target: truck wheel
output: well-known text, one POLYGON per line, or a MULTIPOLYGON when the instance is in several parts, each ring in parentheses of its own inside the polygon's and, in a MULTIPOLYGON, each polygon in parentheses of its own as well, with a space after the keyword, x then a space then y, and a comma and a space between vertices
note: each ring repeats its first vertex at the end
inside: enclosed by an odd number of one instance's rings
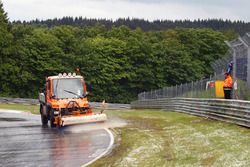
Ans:
POLYGON ((50 111, 50 124, 51 128, 56 127, 56 124, 54 124, 55 119, 54 116, 54 112, 52 108, 50 111))
POLYGON ((47 125, 48 123, 48 119, 46 115, 43 114, 47 112, 45 111, 46 112, 42 111, 47 109, 46 108, 46 106, 42 105, 40 105, 40 109, 41 119, 42 125, 47 125))

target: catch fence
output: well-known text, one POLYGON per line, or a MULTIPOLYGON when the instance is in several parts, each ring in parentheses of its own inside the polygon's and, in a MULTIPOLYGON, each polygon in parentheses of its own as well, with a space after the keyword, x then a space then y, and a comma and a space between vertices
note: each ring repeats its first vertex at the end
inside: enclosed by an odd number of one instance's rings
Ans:
POLYGON ((214 69, 214 75, 209 78, 189 83, 186 83, 169 87, 165 87, 161 89, 156 90, 152 90, 148 92, 143 92, 138 95, 138 100, 152 99, 165 98, 184 97, 191 98, 215 98, 215 92, 214 81, 219 80, 224 80, 224 75, 227 64, 232 61, 234 65, 233 66, 233 78, 236 83, 234 84, 235 88, 233 94, 233 98, 236 99, 248 100, 250 94, 249 89, 250 91, 250 33, 246 33, 245 35, 234 40, 229 42, 226 42, 229 47, 228 53, 221 59, 212 64, 212 68, 214 69))

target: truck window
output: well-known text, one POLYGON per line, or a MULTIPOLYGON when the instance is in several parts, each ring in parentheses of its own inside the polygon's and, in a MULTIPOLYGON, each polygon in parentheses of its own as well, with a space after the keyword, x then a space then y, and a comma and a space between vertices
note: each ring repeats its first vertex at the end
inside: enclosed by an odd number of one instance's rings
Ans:
POLYGON ((61 79, 54 79, 52 83, 53 90, 53 94, 55 98, 76 98, 83 97, 84 92, 82 83, 81 79, 77 78, 65 78, 61 79))

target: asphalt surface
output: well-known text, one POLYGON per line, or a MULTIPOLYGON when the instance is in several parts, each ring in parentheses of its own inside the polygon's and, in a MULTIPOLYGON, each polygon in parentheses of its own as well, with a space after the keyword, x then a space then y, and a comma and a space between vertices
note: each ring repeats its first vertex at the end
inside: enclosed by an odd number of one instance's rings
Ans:
MULTIPOLYGON (((36 116, 29 113, 21 113, 13 111, 0 110, 0 167, 16 167, 14 166, 37 167, 74 167, 81 166, 100 156, 109 147, 111 138, 108 132, 104 129, 92 129, 91 131, 86 129, 82 126, 81 130, 72 131, 72 126, 69 126, 58 129, 59 128, 42 127, 40 120, 40 116, 36 116)), ((73 125, 77 127, 79 125, 73 125)))

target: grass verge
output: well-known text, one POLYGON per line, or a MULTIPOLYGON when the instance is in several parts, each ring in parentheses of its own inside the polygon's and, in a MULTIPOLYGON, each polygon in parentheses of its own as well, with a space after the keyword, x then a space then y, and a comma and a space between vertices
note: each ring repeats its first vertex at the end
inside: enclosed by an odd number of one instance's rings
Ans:
POLYGON ((91 167, 104 166, 122 166, 120 167, 129 166, 149 167, 154 166, 236 166, 250 166, 250 129, 245 128, 234 125, 193 116, 174 112, 165 112, 158 110, 133 110, 121 111, 108 111, 108 114, 115 115, 127 120, 129 122, 128 126, 114 129, 114 133, 116 136, 115 146, 111 153, 100 159, 91 165, 91 167))
POLYGON ((2 109, 17 110, 23 111, 30 112, 33 114, 40 114, 39 111, 39 106, 37 105, 31 105, 15 104, 4 104, 0 103, 0 108, 2 109))

